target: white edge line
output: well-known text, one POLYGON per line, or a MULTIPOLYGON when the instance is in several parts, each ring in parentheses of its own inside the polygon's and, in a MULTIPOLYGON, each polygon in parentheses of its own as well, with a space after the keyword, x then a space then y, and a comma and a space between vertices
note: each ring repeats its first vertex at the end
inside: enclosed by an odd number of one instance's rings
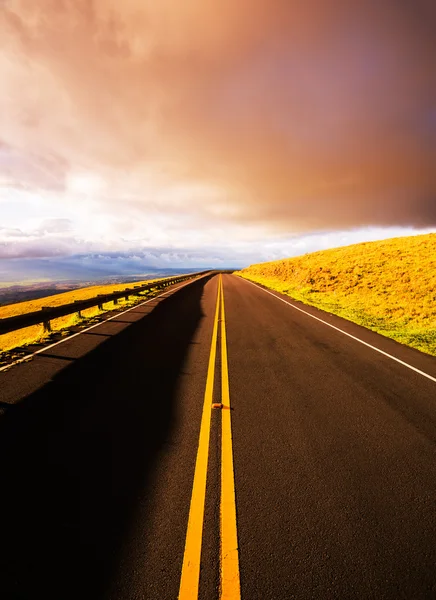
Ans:
POLYGON ((62 339, 54 343, 44 347, 26 356, 0 368, 0 372, 4 371, 20 363, 25 362, 32 358, 36 355, 46 351, 60 344, 84 333, 122 315, 134 309, 144 305, 151 301, 161 297, 176 289, 181 289, 192 282, 191 280, 177 288, 172 288, 141 303, 135 305, 100 322, 62 339))
POLYGON ((322 323, 364 345, 397 362, 423 376, 436 383, 436 378, 407 363, 384 351, 364 341, 341 329, 306 311, 278 296, 271 291, 267 290, 248 279, 241 277, 239 278, 253 285, 259 289, 273 296, 293 308, 322 323))

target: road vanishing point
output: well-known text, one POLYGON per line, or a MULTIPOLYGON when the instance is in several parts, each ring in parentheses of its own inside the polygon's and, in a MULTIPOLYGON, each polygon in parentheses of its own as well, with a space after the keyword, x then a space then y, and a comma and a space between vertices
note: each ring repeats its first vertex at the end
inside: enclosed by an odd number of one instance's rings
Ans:
POLYGON ((31 359, 0 373, 0 598, 4 600, 293 600, 436 599, 436 359, 325 312, 304 305, 231 274, 212 273, 172 287, 159 296, 43 349, 31 359))

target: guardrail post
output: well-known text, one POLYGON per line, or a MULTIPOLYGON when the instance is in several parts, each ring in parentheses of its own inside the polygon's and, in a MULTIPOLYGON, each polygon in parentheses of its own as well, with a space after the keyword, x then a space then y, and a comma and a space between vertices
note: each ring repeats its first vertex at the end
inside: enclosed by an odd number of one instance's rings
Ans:
MULTIPOLYGON (((77 314, 76 312, 78 318, 81 319, 82 317, 81 310, 79 310, 78 312, 77 310, 77 314)), ((79 303, 82 301, 80 300, 74 300, 75 303, 79 303)))
MULTIPOLYGON (((47 319, 43 321, 43 329, 45 333, 48 333, 52 331, 50 319, 47 319)), ((43 311, 47 311, 51 309, 51 307, 42 307, 41 310, 43 311)))
MULTIPOLYGON (((103 311, 103 301, 100 301, 98 304, 98 309, 102 311, 103 311)), ((102 296, 104 297, 106 295, 102 294, 98 294, 97 297, 102 296)))

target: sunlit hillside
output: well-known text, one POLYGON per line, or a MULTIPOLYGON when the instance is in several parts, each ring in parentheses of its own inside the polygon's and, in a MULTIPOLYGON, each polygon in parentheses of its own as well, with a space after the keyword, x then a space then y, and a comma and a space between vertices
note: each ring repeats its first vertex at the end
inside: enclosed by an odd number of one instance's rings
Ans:
MULTIPOLYGON (((147 283, 147 280, 133 284, 120 284, 86 287, 47 297, 25 302, 21 302, 0 307, 0 319, 39 310, 43 307, 54 307, 94 297, 100 294, 105 294, 126 289, 126 288, 147 283)), ((47 336, 41 324, 5 334, 0 336, 0 351, 6 351, 27 344, 39 341, 47 336)), ((88 319, 95 316, 100 312, 97 306, 81 312, 81 317, 75 314, 52 320, 52 331, 58 331, 73 326, 84 319, 88 319)), ((128 301, 120 299, 117 307, 127 307, 136 301, 132 296, 128 301)), ((104 311, 115 308, 113 302, 104 304, 104 311)))
POLYGON ((286 294, 293 298, 348 319, 424 352, 436 355, 436 233, 360 244, 317 252, 293 258, 252 265, 236 274, 286 294))

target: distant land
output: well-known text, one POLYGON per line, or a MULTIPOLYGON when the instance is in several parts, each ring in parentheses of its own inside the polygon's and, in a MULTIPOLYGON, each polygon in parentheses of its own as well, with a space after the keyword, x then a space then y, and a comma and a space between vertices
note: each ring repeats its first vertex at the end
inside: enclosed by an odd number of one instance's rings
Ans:
MULTIPOLYGON (((165 255, 165 260, 156 252, 140 252, 131 254, 115 252, 95 253, 39 258, 35 257, 19 258, 0 258, 0 287, 46 282, 74 281, 83 282, 99 282, 107 279, 111 281, 115 278, 142 278, 146 275, 156 276, 187 272, 201 271, 213 268, 212 264, 203 260, 201 256, 186 255, 180 256, 168 249, 165 255)), ((228 267, 220 261, 212 261, 216 268, 223 268, 228 267)))
POLYGON ((151 279, 200 271, 205 269, 198 268, 194 269, 177 269, 173 268, 163 269, 156 269, 149 267, 144 273, 123 276, 119 275, 103 275, 90 279, 68 279, 50 280, 46 279, 40 280, 31 280, 20 282, 0 282, 0 306, 51 296, 76 289, 98 284, 99 285, 108 285, 122 283, 129 283, 151 279))

